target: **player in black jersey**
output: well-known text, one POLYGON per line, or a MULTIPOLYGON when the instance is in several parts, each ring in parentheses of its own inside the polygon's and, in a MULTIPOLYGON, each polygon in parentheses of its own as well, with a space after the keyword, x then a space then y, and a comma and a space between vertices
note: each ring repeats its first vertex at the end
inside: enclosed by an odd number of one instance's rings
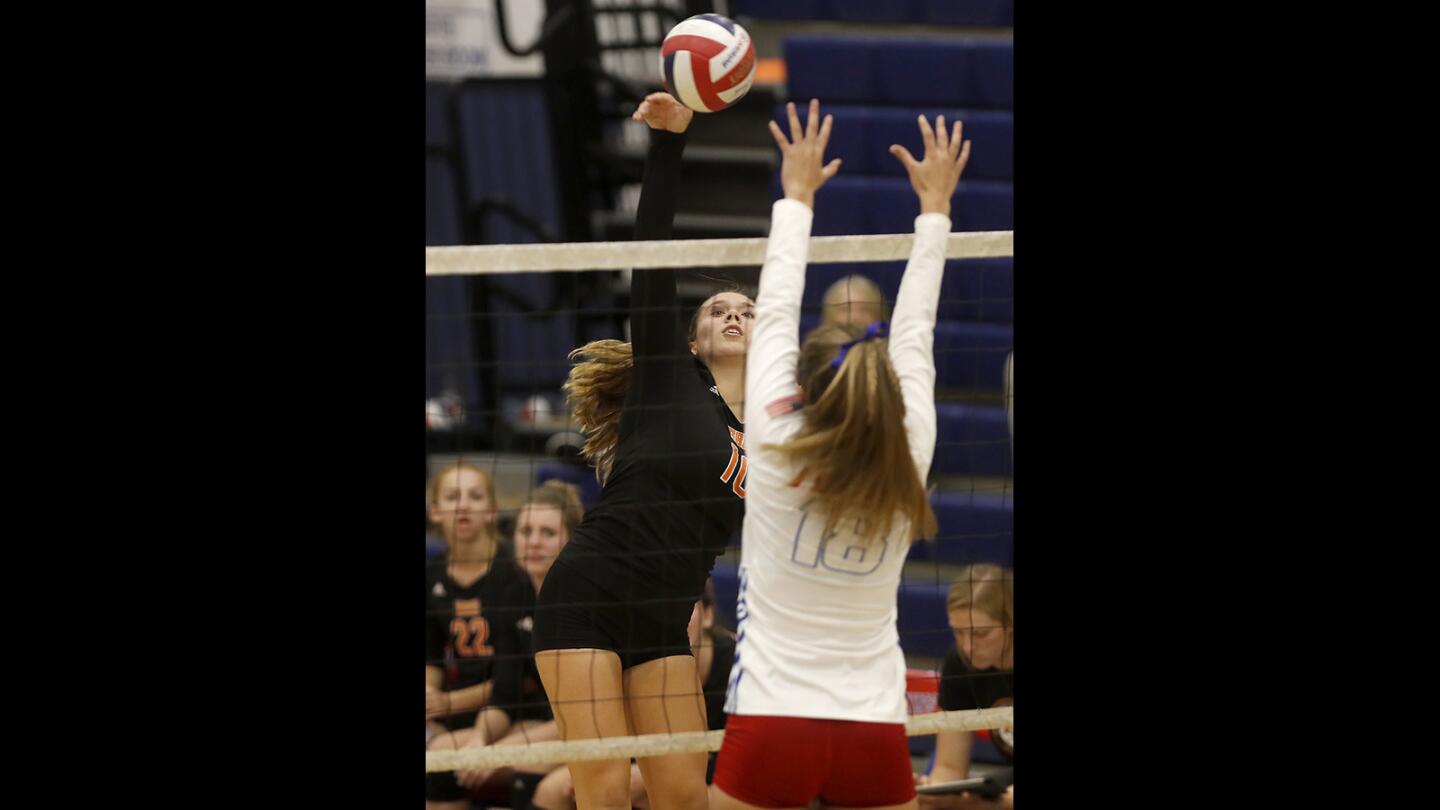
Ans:
MULTIPOLYGON (((427 741, 449 738, 443 731, 509 727, 509 718, 503 709, 519 703, 524 651, 513 631, 518 617, 517 589, 522 586, 520 571, 512 558, 502 554, 495 526, 493 483, 488 473, 473 464, 455 464, 438 473, 429 486, 430 517, 439 526, 447 547, 445 556, 426 564, 426 701, 427 741)), ((453 771, 426 774, 426 797, 428 810, 467 810, 466 791, 456 783, 453 771)))
MULTIPOLYGON (((578 423, 587 433, 585 453, 605 481, 603 491, 548 575, 538 597, 535 632, 537 666, 565 740, 707 730, 706 714, 686 633, 687 623, 713 563, 741 522, 747 472, 743 428, 744 363, 754 302, 737 292, 712 295, 687 323, 679 310, 673 270, 634 270, 631 285, 631 344, 601 340, 581 348, 566 388, 578 423)), ((693 113, 666 93, 649 95, 633 116, 652 128, 634 236, 639 240, 670 238, 684 138, 693 113)), ((706 807, 705 752, 642 758, 638 762, 654 806, 675 810, 706 807)), ((580 808, 629 806, 630 763, 619 760, 576 762, 570 767, 580 808)))

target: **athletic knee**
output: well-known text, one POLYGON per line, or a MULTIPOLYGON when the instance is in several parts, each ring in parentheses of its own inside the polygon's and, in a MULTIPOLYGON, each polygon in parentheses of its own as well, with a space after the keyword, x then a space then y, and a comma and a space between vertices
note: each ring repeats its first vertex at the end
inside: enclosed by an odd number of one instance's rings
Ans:
POLYGON ((536 787, 531 800, 532 806, 538 810, 573 810, 575 803, 570 774, 567 767, 561 766, 545 776, 536 787))
POLYGON ((650 807, 683 810, 708 810, 709 802, 708 789, 702 779, 698 784, 687 782, 683 784, 674 784, 646 787, 650 807))

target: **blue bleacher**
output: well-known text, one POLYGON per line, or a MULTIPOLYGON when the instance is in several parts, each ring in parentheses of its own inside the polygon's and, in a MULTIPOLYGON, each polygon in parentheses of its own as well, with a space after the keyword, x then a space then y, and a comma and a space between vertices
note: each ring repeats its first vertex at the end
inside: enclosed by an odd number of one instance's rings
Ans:
MULTIPOLYGON (((552 308, 557 274, 518 273, 488 275, 485 280, 495 288, 501 288, 520 303, 491 292, 486 320, 496 342, 496 383, 503 392, 526 393, 557 392, 571 369, 567 354, 578 345, 573 313, 559 313, 552 308), (533 307, 538 313, 525 312, 533 307)), ((560 301, 557 308, 573 307, 573 302, 560 301)))
MULTIPOLYGON (((559 183, 548 103, 541 80, 484 80, 458 84, 457 109, 461 139, 460 150, 467 183, 468 205, 474 206, 488 200, 502 200, 556 235, 563 233, 559 183)), ((497 291, 489 296, 487 327, 494 338, 498 385, 503 392, 556 391, 568 372, 567 353, 577 345, 574 314, 558 315, 547 309, 555 304, 556 274, 517 273, 485 276, 485 283, 497 291), (526 313, 528 308, 540 308, 540 315, 526 313)), ((486 215, 477 234, 482 243, 520 244, 541 241, 538 235, 505 215, 486 215)), ((561 301, 558 308, 573 308, 574 301, 561 301)))
POLYGON ((896 106, 932 105, 1007 110, 1013 108, 1013 43, 1008 40, 991 40, 965 37, 936 40, 892 37, 845 37, 809 34, 788 36, 783 43, 788 93, 792 99, 820 98, 823 104, 876 104, 896 106))
POLYGON ((425 162, 426 205, 425 214, 427 246, 459 245, 463 243, 462 217, 460 213, 456 172, 451 162, 445 158, 436 156, 427 156, 425 162))
POLYGON ((1013 0, 918 0, 918 21, 938 25, 946 25, 980 27, 1010 27, 1014 25, 1013 0))
POLYGON ((730 0, 729 13, 734 17, 747 16, 766 19, 797 20, 813 20, 828 19, 828 0, 730 0))
POLYGON ((941 402, 937 404, 938 439, 931 474, 948 475, 1010 476, 1011 456, 1007 418, 1004 407, 941 402))
MULTIPOLYGON (((1013 180, 1013 112, 991 110, 967 110, 951 107, 897 108, 829 105, 822 99, 822 114, 834 116, 834 123, 825 159, 841 158, 843 176, 880 175, 904 178, 908 176, 903 163, 888 151, 892 144, 904 145, 918 160, 923 158, 923 142, 916 119, 923 114, 933 125, 936 116, 944 115, 949 127, 957 120, 964 122, 963 138, 972 141, 972 153, 966 169, 964 182, 979 180, 1013 180)), ((789 127, 785 104, 778 104, 772 117, 788 135, 789 127)), ((803 126, 806 119, 805 99, 796 97, 797 112, 803 126)))
MULTIPOLYGON (((992 323, 1009 323, 1013 321, 1013 256, 982 259, 949 260, 946 264, 938 313, 938 319, 992 323)), ((836 281, 846 276, 858 274, 871 279, 880 287, 887 303, 893 307, 905 265, 904 261, 877 263, 833 263, 811 264, 807 269, 803 306, 808 314, 818 313, 826 290, 836 281)))
POLYGON ((790 20, 829 20, 858 22, 911 23, 975 27, 1013 27, 1013 0, 887 0, 883 3, 872 0, 730 0, 729 11, 733 16, 790 20))
MULTIPOLYGON (((1003 390, 1003 368, 1006 357, 1013 347, 1013 327, 1007 324, 995 324, 945 320, 937 322, 934 343, 937 386, 941 388, 957 388, 1003 390)), ((819 311, 812 310, 802 314, 800 325, 801 340, 820 323, 819 311)))
MULTIPOLYGON (((850 176, 843 172, 817 190, 812 234, 818 236, 857 234, 913 233, 914 220, 919 214, 919 202, 907 178, 874 176, 850 176)), ((951 202, 952 230, 957 232, 1013 230, 1013 186, 1008 182, 967 180, 961 182, 951 202)), ((775 199, 782 196, 776 180, 775 199)))
POLYGON ((901 582, 897 596, 898 617, 897 624, 902 649, 909 655, 942 656, 954 647, 954 635, 950 628, 946 603, 949 581, 927 580, 908 576, 901 582))
POLYGON ((453 137, 449 117, 449 103, 451 84, 443 82, 425 82, 425 106, 426 120, 425 129, 426 147, 445 148, 452 146, 453 137))
POLYGON ((998 257, 983 259, 949 260, 946 265, 938 314, 940 319, 1005 324, 1013 322, 1014 277, 1014 257, 998 257))
MULTIPOLYGON (((482 391, 473 354, 473 341, 469 314, 471 307, 470 280, 462 277, 426 277, 426 398, 438 397, 448 386, 455 386, 463 401, 473 406, 481 402, 482 391)), ((426 156, 426 245, 438 246, 459 244, 463 241, 454 171, 446 158, 426 156)))
POLYGON ((579 491, 583 507, 588 511, 597 502, 601 487, 596 478, 594 469, 573 464, 543 464, 535 470, 535 486, 550 480, 558 480, 575 485, 579 491))
POLYGON ((908 557, 909 561, 932 561, 956 565, 987 563, 1013 568, 1014 560, 1013 537, 1013 492, 997 493, 963 491, 933 493, 930 500, 940 529, 936 542, 921 542, 913 544, 908 557))
MULTIPOLYGON (((460 150, 468 187, 468 205, 490 198, 502 199, 557 233, 563 231, 557 170, 549 110, 541 80, 490 80, 461 83, 457 88, 457 110, 461 139, 460 150)), ((484 243, 507 244, 537 242, 536 235, 500 216, 489 217, 483 230, 484 243)))
POLYGON ((1006 356, 1014 348, 1013 327, 1007 324, 993 324, 956 321, 941 321, 936 324, 934 347, 937 385, 941 387, 976 389, 1003 390, 1003 372, 1006 356))
POLYGON ((826 4, 827 18, 839 21, 854 22, 889 23, 905 23, 914 20, 918 13, 918 4, 913 0, 887 0, 887 2, 876 2, 872 0, 827 0, 826 4))

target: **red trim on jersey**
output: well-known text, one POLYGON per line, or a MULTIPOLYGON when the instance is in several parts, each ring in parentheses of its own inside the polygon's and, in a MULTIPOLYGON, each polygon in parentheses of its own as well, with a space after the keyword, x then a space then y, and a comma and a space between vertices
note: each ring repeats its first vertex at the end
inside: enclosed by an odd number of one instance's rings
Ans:
POLYGON ((782 398, 773 402, 766 406, 765 411, 771 418, 778 417, 799 410, 803 407, 803 400, 801 396, 797 394, 782 398))

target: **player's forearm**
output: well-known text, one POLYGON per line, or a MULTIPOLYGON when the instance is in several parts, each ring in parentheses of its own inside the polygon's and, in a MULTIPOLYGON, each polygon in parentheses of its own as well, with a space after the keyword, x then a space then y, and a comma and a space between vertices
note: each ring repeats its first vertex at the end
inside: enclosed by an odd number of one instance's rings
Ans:
POLYGON ((932 463, 937 432, 934 393, 936 374, 934 359, 934 334, 940 290, 943 277, 945 249, 951 225, 950 220, 937 214, 926 214, 916 219, 914 246, 902 280, 891 322, 889 350, 906 406, 905 423, 913 457, 923 478, 932 463))
POLYGON ((449 703, 449 714, 454 715, 477 710, 485 706, 489 703, 493 687, 493 681, 487 681, 483 683, 451 691, 446 693, 449 703))
POLYGON ((935 760, 930 779, 931 784, 947 781, 952 781, 965 778, 968 774, 970 763, 970 756, 973 745, 973 734, 969 732, 941 732, 937 734, 935 760))
POLYGON ((685 135, 652 129, 643 176, 641 194, 637 210, 634 238, 638 240, 670 239, 677 202, 681 160, 685 143, 685 135))
POLYGON ((795 389, 795 369, 799 351, 798 339, 800 306, 804 288, 804 277, 813 212, 801 203, 789 199, 775 202, 772 208, 772 223, 756 301, 756 316, 751 328, 749 358, 746 367, 747 412, 744 420, 757 436, 763 433, 766 420, 764 409, 776 399, 793 394, 795 389))

